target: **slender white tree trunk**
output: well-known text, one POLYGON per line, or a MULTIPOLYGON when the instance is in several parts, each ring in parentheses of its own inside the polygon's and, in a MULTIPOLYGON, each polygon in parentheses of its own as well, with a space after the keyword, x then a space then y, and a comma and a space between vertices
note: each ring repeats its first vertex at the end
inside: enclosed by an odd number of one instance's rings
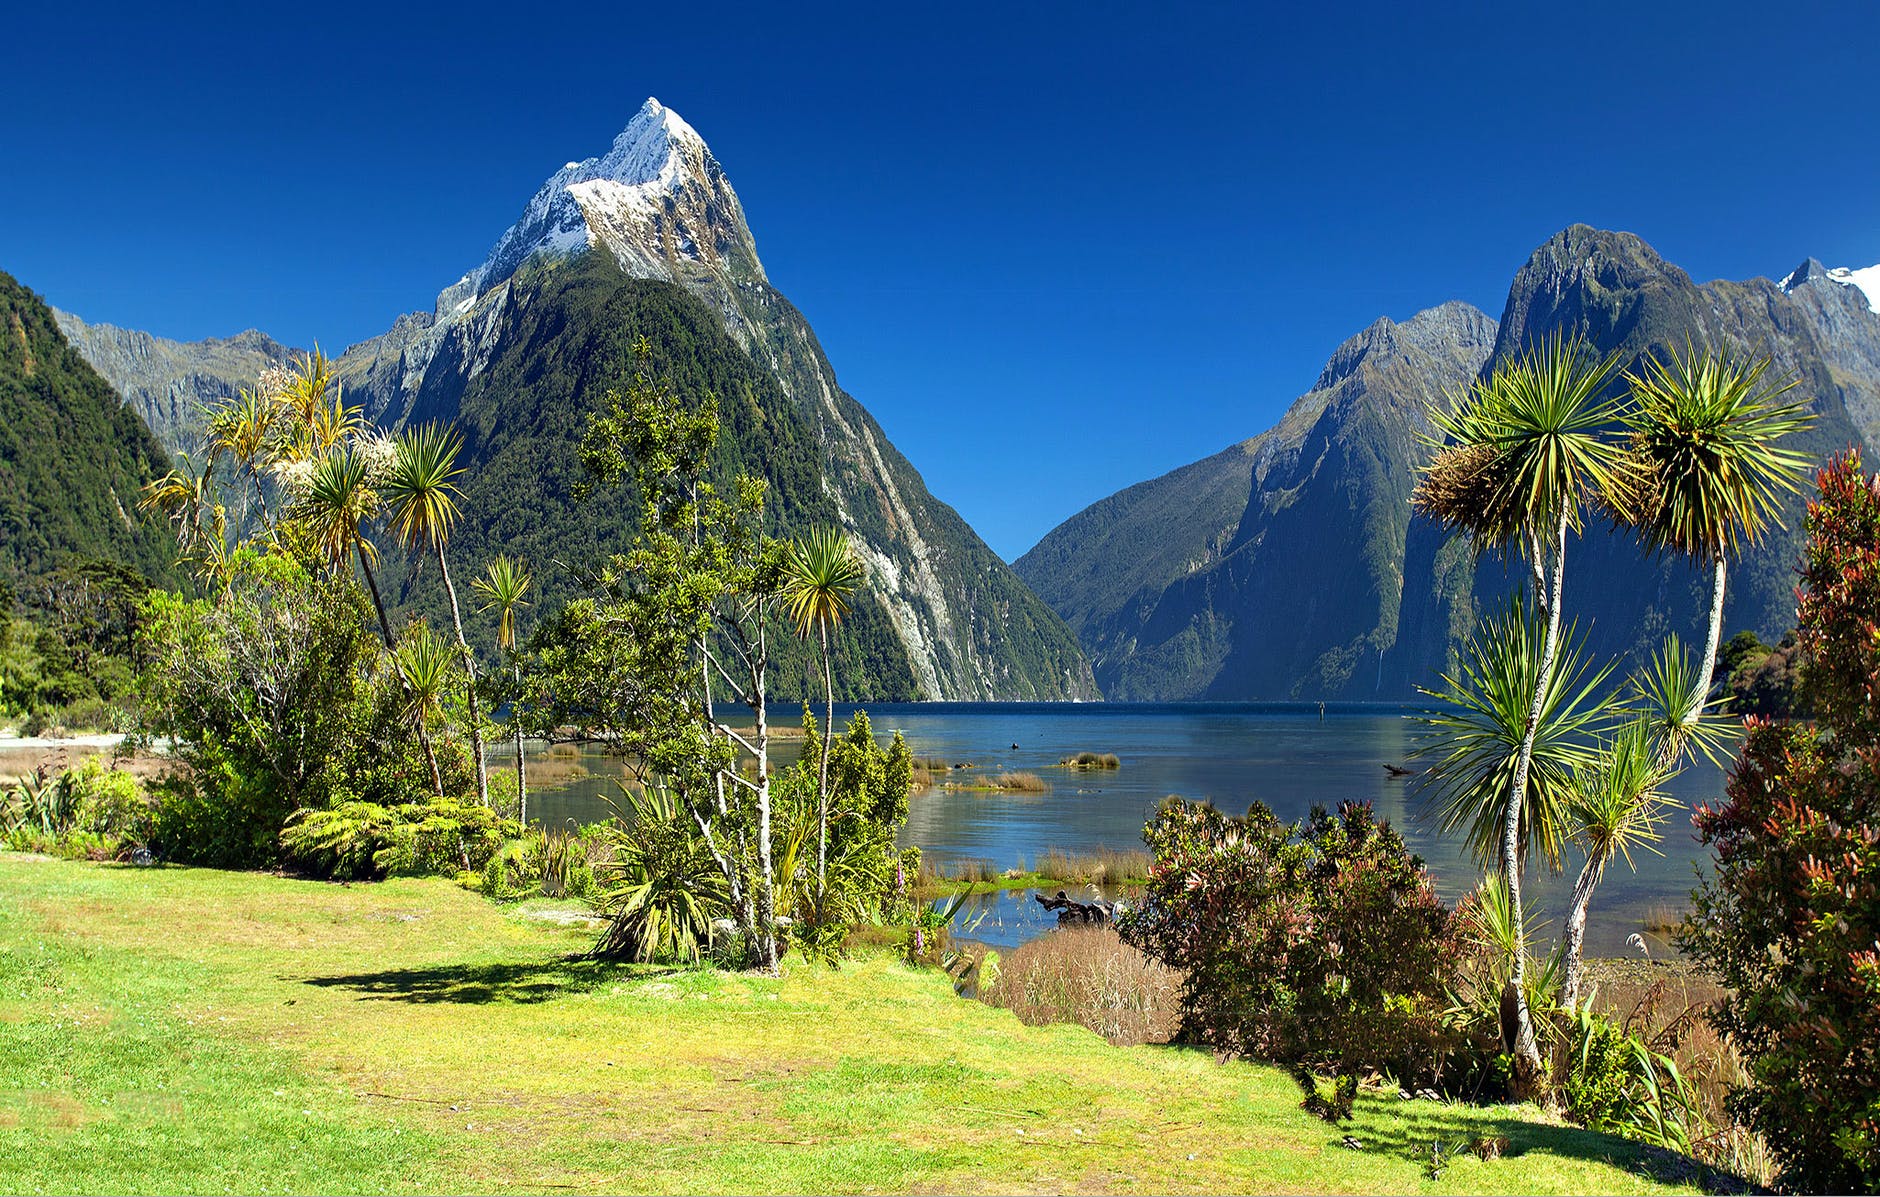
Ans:
POLYGON ((1720 645, 1727 572, 1727 561, 1720 553, 1714 566, 1713 591, 1701 680, 1702 684, 1696 699, 1700 706, 1710 693, 1720 645))
POLYGON ((488 783, 485 768, 485 754, 476 689, 476 671, 473 657, 464 636, 458 599, 448 571, 447 561, 442 542, 438 541, 434 544, 440 564, 440 570, 450 604, 455 634, 467 675, 466 696, 475 763, 476 780, 479 799, 482 805, 489 806, 488 783))
MULTIPOLYGON (((1553 531, 1552 544, 1554 563, 1548 587, 1541 586, 1545 570, 1535 570, 1536 598, 1547 615, 1547 626, 1541 662, 1504 815, 1501 864, 1509 889, 1512 918, 1517 932, 1525 925, 1522 888, 1520 819, 1524 808, 1535 739, 1544 708, 1547 688, 1558 646, 1566 538, 1570 512, 1563 508, 1553 531)), ((1524 1095, 1539 1079, 1541 1064, 1526 993, 1526 952, 1517 950, 1502 1005, 1513 1013, 1514 1041, 1508 1045, 1516 1060, 1516 1091, 1524 1095)))
POLYGON ((827 622, 820 622, 820 628, 826 692, 826 717, 819 770, 818 801, 818 854, 817 875, 819 900, 826 895, 826 873, 828 802, 828 769, 833 735, 833 688, 827 622))
POLYGON ((764 632, 760 627, 758 634, 757 662, 754 670, 755 696, 754 712, 756 728, 758 782, 759 852, 761 869, 759 903, 760 928, 759 945, 764 967, 773 974, 779 967, 771 836, 771 789, 768 756, 768 735, 764 632))

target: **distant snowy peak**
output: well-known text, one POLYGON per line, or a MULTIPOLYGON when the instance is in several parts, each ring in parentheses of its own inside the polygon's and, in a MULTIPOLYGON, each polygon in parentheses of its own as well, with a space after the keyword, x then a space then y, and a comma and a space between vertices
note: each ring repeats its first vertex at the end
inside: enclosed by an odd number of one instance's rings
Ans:
POLYGON ((680 276, 706 271, 742 280, 764 281, 764 275, 734 190, 703 138, 676 113, 649 97, 603 156, 568 163, 540 188, 515 224, 501 237, 482 265, 439 295, 436 316, 442 321, 468 311, 480 297, 505 281, 527 260, 538 253, 570 255, 598 246, 607 247, 630 275, 679 281, 680 276))
POLYGON ((1783 279, 1780 285, 1785 292, 1791 291, 1802 282, 1814 276, 1817 270, 1831 282, 1858 288, 1867 300, 1870 310, 1880 313, 1880 265, 1860 269, 1840 268, 1822 268, 1812 260, 1807 262, 1783 279))

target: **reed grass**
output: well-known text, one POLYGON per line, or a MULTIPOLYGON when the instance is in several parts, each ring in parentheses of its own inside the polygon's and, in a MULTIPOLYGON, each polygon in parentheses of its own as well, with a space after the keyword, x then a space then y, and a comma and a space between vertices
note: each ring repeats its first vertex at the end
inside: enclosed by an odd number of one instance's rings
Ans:
POLYGON ((1154 858, 1143 849, 1104 849, 1083 853, 1071 853, 1055 848, 1044 851, 1030 867, 1021 858, 1015 867, 1001 871, 989 860, 971 860, 952 862, 942 866, 923 858, 915 883, 918 890, 929 894, 958 889, 964 885, 992 883, 1002 889, 1018 889, 1092 885, 1112 887, 1138 886, 1146 882, 1154 858))
POLYGON ((1003 958, 987 984, 985 964, 980 965, 979 1000, 1013 1011, 1021 1022, 1033 1026, 1076 1022, 1119 1046, 1168 1042, 1179 1028, 1182 975, 1123 942, 1112 928, 1067 926, 1025 944, 1003 958))
POLYGON ((1073 755, 1062 758, 1059 764, 1063 767, 1079 770, 1115 770, 1120 768, 1121 760, 1115 753, 1098 753, 1082 751, 1073 755))
POLYGON ((1145 849, 1106 849, 1074 854, 1052 848, 1039 855, 1032 872, 1043 879, 1070 884, 1107 886, 1144 883, 1155 860, 1145 849))
MULTIPOLYGON (((1593 1008, 1641 1035, 1652 1048, 1671 1057, 1696 1089, 1708 1134, 1693 1134, 1697 1157, 1765 1188, 1775 1180, 1775 1165, 1762 1138, 1734 1122, 1724 1102, 1731 1089, 1748 1084, 1748 1073, 1736 1048, 1713 1027, 1706 1015, 1729 994, 1714 978, 1682 961, 1588 960, 1588 980, 1594 984, 1593 1008)), ((1671 924, 1683 921, 1679 914, 1671 924)))
POLYGON ((1033 793, 1047 792, 1051 788, 1048 782, 1035 773, 1023 771, 1000 772, 990 778, 989 788, 1002 792, 1033 793))

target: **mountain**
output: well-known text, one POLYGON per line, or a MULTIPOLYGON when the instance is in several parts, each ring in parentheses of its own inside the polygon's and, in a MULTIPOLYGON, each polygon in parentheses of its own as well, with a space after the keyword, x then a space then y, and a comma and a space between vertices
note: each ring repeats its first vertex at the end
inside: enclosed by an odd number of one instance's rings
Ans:
MULTIPOLYGON (((641 313, 671 338, 658 360, 696 378, 741 379, 768 420, 780 414, 759 392, 772 388, 805 429, 816 471, 809 483, 824 497, 777 496, 803 518, 846 528, 866 565, 874 602, 907 686, 884 696, 930 699, 1090 699, 1099 697, 1089 665, 1070 630, 921 478, 863 407, 843 390, 806 319, 769 282, 736 192, 705 141, 675 113, 650 98, 602 156, 568 164, 548 179, 480 264, 442 291, 430 310, 400 317, 387 332, 346 350, 334 367, 347 395, 387 428, 430 419, 484 420, 491 435, 470 434, 468 464, 479 469, 518 445, 494 438, 494 430, 532 429, 567 440, 625 369, 624 341, 593 323, 602 312, 641 313), (580 361, 554 342, 563 336, 607 360, 580 361), (718 360, 725 348, 755 367, 760 379, 718 360), (698 311, 716 327, 722 346, 697 328, 698 311)), ((164 359, 106 352, 113 339, 106 336, 94 362, 119 385, 160 394, 207 392, 227 381, 250 382, 255 363, 204 353, 164 359), (140 379, 133 368, 147 362, 152 376, 140 379)), ((545 528, 565 528, 581 545, 614 543, 622 514, 573 507, 559 490, 550 496, 502 495, 527 502, 545 528)), ((494 528, 507 526, 504 516, 481 509, 467 518, 494 528)), ((578 563, 546 541, 537 543, 557 560, 578 563)), ((506 543, 492 533, 477 542, 494 551, 506 543)), ((742 392, 719 392, 721 403, 734 407, 742 392)), ((179 448, 190 430, 175 422, 179 448)))
POLYGON ((142 484, 168 468, 167 456, 140 419, 61 334, 50 307, 9 275, 0 272, 0 579, 14 581, 41 575, 64 564, 102 560, 128 566, 154 579, 166 576, 174 557, 167 529, 141 516, 137 509, 142 484))
MULTIPOLYGON (((1851 443, 1880 446, 1880 322, 1861 283, 1880 274, 1827 270, 1811 260, 1783 279, 1697 284, 1634 235, 1572 226, 1538 248, 1514 279, 1499 323, 1457 304, 1431 310, 1399 326, 1382 321, 1339 348, 1316 384, 1271 430, 1232 449, 1097 503, 1056 528, 1016 564, 1020 572, 1076 629, 1108 694, 1140 699, 1408 699, 1447 666, 1478 615, 1499 605, 1521 580, 1498 555, 1475 560, 1466 547, 1408 511, 1408 490, 1427 455, 1423 406, 1555 331, 1586 336, 1634 368, 1645 355, 1690 342, 1771 355, 1773 376, 1797 378, 1818 419, 1796 444, 1819 459, 1851 443), (1248 497, 1243 511, 1229 515, 1242 486, 1248 497), (1099 581, 1107 563, 1121 561, 1120 573, 1099 581)), ((1566 606, 1597 653, 1635 654, 1673 630, 1693 640, 1707 608, 1708 578, 1680 561, 1646 559, 1632 540, 1595 524, 1569 547, 1566 606)), ((1802 495, 1789 502, 1785 528, 1732 570, 1726 601, 1727 631, 1749 627, 1772 639, 1793 625, 1792 566, 1800 546, 1802 495)))
POLYGON ((200 413, 205 406, 236 394, 271 366, 285 365, 293 352, 255 329, 230 337, 184 343, 106 324, 90 324, 75 315, 54 309, 57 325, 65 337, 98 372, 105 377, 170 452, 194 451, 203 429, 200 413))
POLYGON ((1402 548, 1427 404, 1472 378, 1491 354, 1496 323, 1469 305, 1451 302, 1398 324, 1383 318, 1339 347, 1314 384, 1271 430, 1202 461, 1104 499, 1063 523, 1017 562, 1018 571, 1070 624, 1093 659, 1099 684, 1112 699, 1156 700, 1312 697, 1355 689, 1358 667, 1394 642, 1402 595, 1402 548))

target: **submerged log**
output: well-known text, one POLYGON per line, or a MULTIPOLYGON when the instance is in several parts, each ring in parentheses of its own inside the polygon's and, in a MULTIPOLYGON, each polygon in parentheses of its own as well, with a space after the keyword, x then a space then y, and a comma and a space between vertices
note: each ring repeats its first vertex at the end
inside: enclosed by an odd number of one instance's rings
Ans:
POLYGON ((1037 893, 1034 898, 1047 910, 1056 912, 1058 925, 1094 925, 1107 926, 1112 922, 1115 911, 1114 904, 1100 899, 1085 903, 1070 898, 1061 889, 1053 898, 1037 893))

